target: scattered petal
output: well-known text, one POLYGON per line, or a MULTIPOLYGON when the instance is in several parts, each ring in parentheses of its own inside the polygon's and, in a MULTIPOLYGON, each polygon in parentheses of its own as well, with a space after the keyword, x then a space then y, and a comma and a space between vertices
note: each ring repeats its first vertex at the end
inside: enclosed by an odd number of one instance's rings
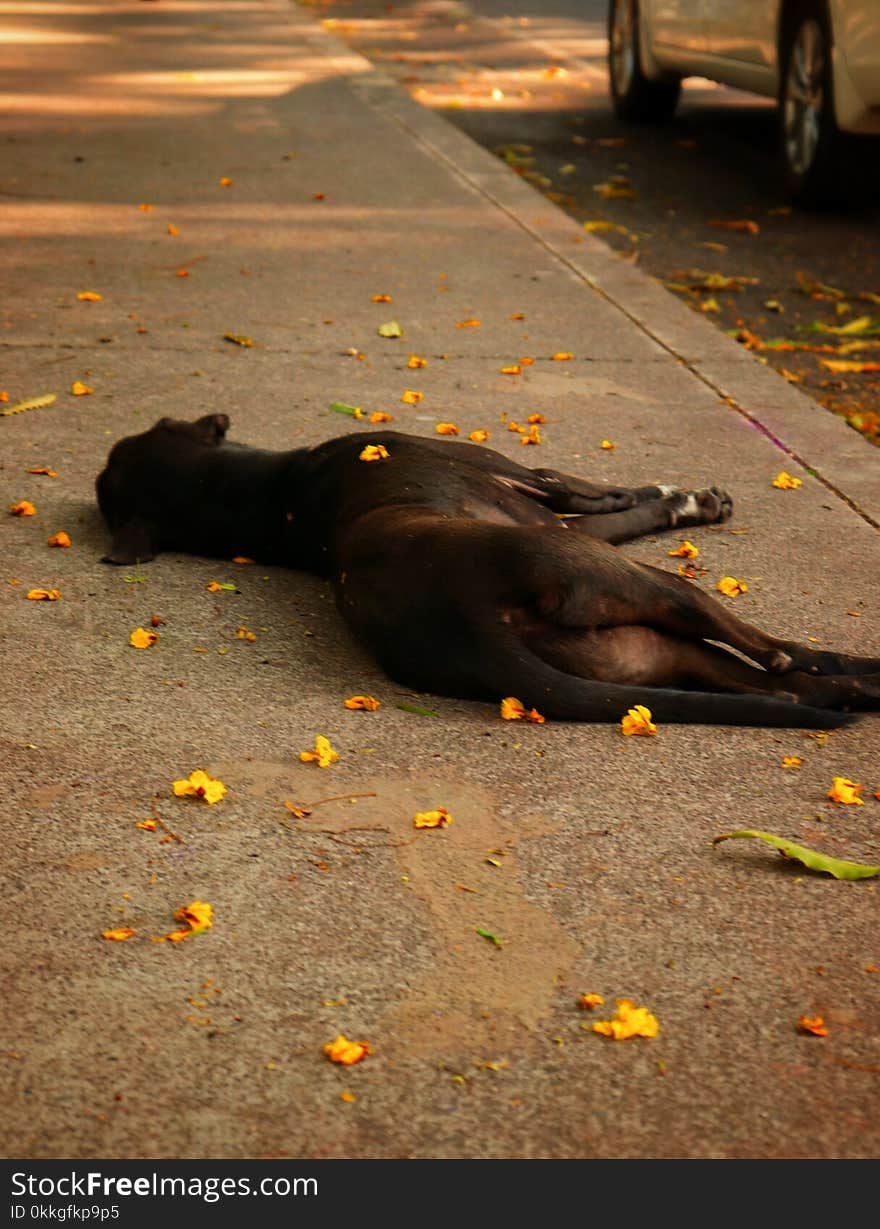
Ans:
POLYGON ((607 439, 603 439, 600 443, 600 448, 604 450, 613 450, 617 447, 615 443, 607 439))
POLYGON ((474 327, 481 327, 481 321, 477 319, 467 319, 456 323, 456 329, 460 329, 474 327))
POLYGON ((873 361, 841 360, 820 359, 819 362, 829 370, 835 373, 857 373, 880 372, 880 362, 873 361))
POLYGON ((187 905, 182 907, 175 912, 174 917, 178 922, 187 923, 185 927, 161 936, 154 936, 152 941, 159 942, 166 941, 177 942, 187 939, 193 935, 202 933, 213 926, 213 909, 209 903, 196 900, 187 905))
POLYGON ((635 190, 624 176, 614 176, 611 180, 593 185, 593 191, 604 199, 636 199, 637 195, 635 190))
POLYGON ((659 1021, 646 1007, 636 1007, 630 999, 618 999, 614 1016, 609 1020, 595 1022, 592 1026, 593 1031, 620 1040, 635 1037, 653 1038, 659 1033, 659 1021))
POLYGON ((345 1065, 351 1065, 359 1062, 372 1052, 369 1042, 365 1041, 351 1041, 341 1034, 336 1037, 334 1041, 325 1045, 324 1050, 325 1055, 333 1062, 345 1065))
POLYGON ((801 767, 803 763, 803 758, 792 754, 791 756, 784 756, 781 761, 781 767, 789 769, 796 769, 801 767))
POLYGON ((95 392, 93 387, 89 386, 83 382, 78 380, 73 382, 70 390, 72 395, 77 396, 89 395, 95 392))
POLYGON ((90 302, 101 301, 103 297, 100 293, 93 291, 82 291, 77 294, 77 299, 80 301, 88 301, 90 302))
POLYGON ((244 625, 236 629, 236 637, 239 639, 245 640, 249 642, 254 642, 256 639, 256 634, 247 629, 244 625))
POLYGON ((424 397, 424 392, 406 389, 401 396, 401 401, 406 404, 414 405, 420 403, 424 397))
POLYGON ((173 224, 169 224, 167 227, 167 234, 171 236, 175 236, 179 234, 179 228, 173 224))
POLYGON ((727 596, 732 597, 745 593, 749 590, 746 582, 730 576, 725 576, 720 579, 716 586, 716 590, 727 596))
POLYGON ((237 587, 231 583, 223 583, 215 581, 211 581, 206 584, 206 590, 213 593, 216 592, 225 591, 238 592, 237 587))
POLYGON ((159 636, 157 632, 147 630, 142 627, 139 627, 130 633, 130 646, 137 649, 146 649, 156 644, 159 640, 159 636))
POLYGON ((716 298, 713 296, 704 300, 699 303, 699 310, 705 313, 714 312, 720 312, 721 308, 716 298))
POLYGON ((392 320, 379 326, 377 331, 380 336, 387 338, 394 338, 401 337, 403 333, 401 326, 398 322, 392 320))
POLYGON ((798 1019, 797 1027, 799 1031, 813 1035, 823 1037, 828 1035, 828 1030, 822 1017, 818 1015, 811 1017, 803 1015, 798 1019))
POLYGON ((36 475, 48 476, 53 478, 58 476, 57 472, 47 467, 35 467, 29 468, 26 472, 36 475))
POLYGON ((184 268, 176 270, 176 276, 179 278, 186 278, 190 276, 190 271, 184 268))
POLYGON ((339 754, 332 747, 326 736, 318 735, 315 738, 315 746, 313 751, 301 751, 298 758, 303 762, 314 762, 321 768, 325 768, 339 760, 339 754))
POLYGON ((200 797, 209 804, 213 804, 221 800, 227 792, 227 788, 221 780, 212 778, 202 770, 194 770, 188 778, 175 780, 173 784, 174 795, 179 797, 188 796, 200 797))
POLYGON ((254 347, 256 344, 250 336, 231 333, 231 331, 223 334, 223 339, 242 347, 254 347))
POLYGON ((521 435, 520 443, 523 445, 540 445, 541 438, 537 424, 532 424, 529 428, 527 433, 521 435))
POLYGON ((392 296, 388 294, 375 294, 371 296, 373 303, 383 303, 392 302, 392 296))
POLYGON ((546 718, 535 709, 527 710, 520 700, 514 697, 507 697, 500 702, 500 714, 503 720, 522 720, 528 723, 541 724, 545 723, 546 718))
POLYGON ((643 705, 637 705, 633 708, 629 709, 627 714, 621 719, 621 730, 625 736, 639 735, 649 736, 657 734, 657 727, 652 721, 651 711, 643 705))
POLYGON ((372 424, 389 423, 394 421, 394 417, 385 412, 379 411, 375 411, 369 415, 368 421, 372 424))
POLYGON ((503 366, 500 370, 501 374, 516 375, 521 374, 522 368, 518 363, 510 366, 503 366))
POLYGON ((674 557, 681 557, 689 559, 696 558, 699 554, 699 549, 692 543, 688 540, 685 540, 676 548, 667 552, 668 555, 674 557))
POLYGON ((140 829, 148 831, 155 831, 157 827, 157 821, 154 819, 143 819, 145 820, 136 821, 134 826, 140 829))
POLYGON ((418 829, 431 829, 447 825, 453 823, 453 818, 449 813, 446 808, 441 807, 436 809, 418 813, 414 817, 414 826, 418 829))
POLYGON ((60 531, 48 537, 47 542, 49 547, 67 548, 72 545, 72 541, 69 535, 65 531, 60 531))
POLYGON ((760 224, 751 219, 723 220, 711 220, 710 225, 717 228, 746 232, 752 235, 757 235, 760 231, 760 224))
POLYGON ((387 459, 390 455, 383 445, 366 445, 359 455, 359 460, 366 462, 372 462, 387 459))
POLYGON ((539 413, 533 413, 528 416, 527 423, 530 425, 540 424, 541 425, 545 424, 545 417, 539 413))
POLYGON ((344 1103, 351 1104, 355 1103, 357 1099, 355 1094, 347 1090, 343 1090, 340 1094, 340 1098, 344 1103))
POLYGON ((446 422, 442 422, 435 425, 435 430, 437 434, 447 436, 459 435, 459 427, 453 423, 446 422))
POLYGON ((152 204, 146 203, 141 203, 138 207, 140 211, 147 212, 152 211, 154 207, 152 204))
POLYGON ((835 776, 827 797, 832 801, 847 805, 864 805, 864 800, 858 796, 864 787, 842 776, 835 776))
POLYGON ((30 501, 26 500, 22 500, 10 506, 9 511, 11 515, 21 517, 28 517, 36 515, 37 509, 35 505, 30 501))
POLYGON ((560 351, 553 354, 550 358, 554 361, 570 361, 573 357, 572 353, 564 351, 560 351))
POLYGON ((55 589, 42 589, 36 588, 28 591, 25 597, 29 600, 36 600, 55 601, 61 599, 61 594, 59 590, 55 589))
POLYGON ((407 363, 407 367, 413 369, 424 368, 427 364, 427 360, 424 358, 415 354, 410 354, 407 363))
POLYGON ((578 1005, 582 1008, 590 1010, 599 1005, 604 1005, 605 1001, 601 995, 593 993, 588 993, 579 996, 578 1005))
POLYGON ((356 695, 349 698, 344 701, 344 706, 348 709, 352 710, 375 711, 380 707, 380 702, 371 696, 356 695))
POLYGON ((233 180, 229 177, 223 176, 218 181, 219 185, 226 187, 232 186, 233 180))
POLYGON ((780 471, 772 481, 771 485, 776 488, 781 489, 797 489, 802 483, 802 479, 793 476, 785 471, 780 471))
POLYGON ((490 437, 489 431, 485 429, 478 429, 471 432, 468 437, 470 441, 477 443, 485 443, 490 437))
POLYGON ((108 930, 102 932, 102 938, 106 940, 115 941, 124 941, 129 939, 134 936, 136 932, 131 927, 121 927, 108 930))

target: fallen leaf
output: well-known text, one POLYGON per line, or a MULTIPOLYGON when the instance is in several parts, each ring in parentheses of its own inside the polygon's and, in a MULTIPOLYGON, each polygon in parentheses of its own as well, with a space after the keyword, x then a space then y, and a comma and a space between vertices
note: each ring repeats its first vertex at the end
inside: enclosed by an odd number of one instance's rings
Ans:
POLYGON ((403 403, 413 405, 418 404, 424 399, 424 393, 419 391, 406 389, 401 396, 401 400, 403 403))
POLYGON ((659 1032, 659 1021, 646 1007, 636 1007, 630 999, 618 999, 615 1014, 610 1020, 593 1022, 592 1028, 594 1032, 621 1040, 636 1037, 654 1038, 659 1032))
POLYGON ((453 818, 449 813, 446 808, 441 807, 436 809, 418 813, 414 817, 414 827, 418 829, 431 829, 444 826, 453 822, 453 818))
POLYGON ((338 401, 330 402, 330 410, 334 412, 347 414, 357 419, 366 417, 365 411, 359 406, 352 405, 338 401))
POLYGON ((858 796, 863 788, 863 784, 857 784, 842 776, 835 776, 827 797, 832 801, 846 805, 864 805, 864 800, 858 796))
POLYGON ((326 768, 339 760, 339 754, 332 747, 328 739, 322 735, 316 735, 314 751, 300 751, 299 758, 303 763, 314 762, 320 768, 326 768))
POLYGON ((653 723, 650 709, 642 705, 638 705, 629 709, 627 714, 621 719, 621 729, 623 734, 627 736, 639 735, 648 736, 656 735, 658 727, 653 723))
POLYGON ((102 932, 102 938, 106 940, 115 941, 124 941, 129 939, 134 936, 136 932, 131 927, 121 927, 108 930, 102 932))
POLYGON ((59 590, 55 589, 42 589, 36 588, 27 591, 26 596, 27 600, 36 600, 55 601, 61 599, 61 594, 59 590))
POLYGON ((9 511, 10 515, 21 517, 30 517, 36 515, 37 511, 36 505, 28 500, 22 500, 10 506, 9 511))
POLYGON ((211 581, 206 584, 206 590, 213 593, 223 591, 239 592, 236 586, 231 583, 223 583, 215 581, 211 581))
POLYGON ((457 425, 450 422, 443 422, 435 424, 435 432, 440 435, 449 436, 454 436, 460 433, 457 425))
POLYGON ((77 396, 89 395, 94 393, 95 389, 78 380, 73 382, 70 390, 72 395, 77 396))
POLYGON ((796 272, 795 276, 800 292, 814 299, 823 299, 840 300, 846 297, 843 291, 812 279, 802 272, 796 272))
POLYGON ((207 803, 212 805, 221 800, 227 792, 227 788, 221 780, 210 777, 204 770, 195 770, 186 779, 178 779, 173 782, 173 794, 178 797, 193 796, 201 798, 207 803))
POLYGON ((541 724, 545 723, 545 717, 534 708, 527 710, 520 700, 515 697, 507 697, 500 702, 500 716, 505 720, 521 720, 528 723, 541 724))
POLYGON ((776 488, 781 489, 797 489, 802 483, 802 479, 793 476, 785 471, 780 471, 772 481, 771 485, 776 488))
POLYGON ((724 576, 717 582, 716 589, 726 596, 732 597, 746 593, 748 589, 746 582, 730 576, 724 576))
POLYGON ((764 302, 765 309, 780 314, 784 312, 784 306, 780 301, 773 299, 769 299, 764 302))
POLYGON ((770 833, 759 830, 743 830, 724 834, 712 839, 713 846, 726 839, 757 838, 777 849, 785 858, 799 861, 810 870, 829 874, 840 880, 854 880, 873 877, 880 874, 880 866, 873 866, 834 858, 770 833))
POLYGON ((823 1037, 828 1035, 828 1030, 824 1023, 823 1019, 820 1015, 809 1017, 803 1014, 799 1019, 797 1025, 799 1031, 813 1035, 823 1037))
POLYGON ((404 702, 399 702, 394 705, 398 709, 416 715, 435 718, 440 716, 436 711, 423 707, 404 702))
POLYGON ((380 702, 371 696, 356 695, 349 698, 344 701, 344 706, 348 709, 352 710, 375 711, 380 707, 380 702))
POLYGON ((681 557, 691 559, 698 557, 699 553, 699 549, 692 543, 688 540, 684 540, 678 547, 667 552, 668 556, 675 557, 681 557))
POLYGON ((139 627, 131 632, 129 640, 131 647, 138 649, 146 649, 153 646, 158 642, 160 637, 156 632, 147 630, 142 627, 139 627))
POLYGON ((380 336, 387 338, 395 338, 403 336, 403 331, 400 325, 397 321, 392 320, 383 324, 378 327, 377 331, 380 336))
POLYGON ((502 942, 498 935, 486 929, 477 927, 479 928, 475 928, 478 935, 484 938, 495 946, 500 948, 502 946, 502 942))
POLYGON ((223 334, 223 339, 242 347, 254 347, 256 344, 250 336, 231 333, 228 332, 223 334))
POLYGON ((325 1045, 324 1050, 325 1055, 333 1062, 344 1065, 351 1065, 359 1062, 372 1052, 369 1042, 365 1041, 351 1041, 341 1034, 336 1037, 334 1041, 325 1045))
POLYGON ((708 312, 720 312, 721 308, 716 298, 711 297, 700 302, 699 306, 699 310, 705 313, 708 312))
POLYGON ((359 460, 366 462, 373 462, 389 458, 389 453, 383 445, 366 445, 359 455, 359 460))

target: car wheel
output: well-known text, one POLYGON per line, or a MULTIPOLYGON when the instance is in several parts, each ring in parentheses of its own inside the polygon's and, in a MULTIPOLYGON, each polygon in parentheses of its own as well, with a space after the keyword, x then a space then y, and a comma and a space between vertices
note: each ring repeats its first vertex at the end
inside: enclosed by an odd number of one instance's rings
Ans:
POLYGON ((642 70, 639 51, 640 19, 638 0, 610 0, 608 12, 608 64, 611 95, 615 113, 623 120, 639 122, 661 122, 669 119, 674 113, 680 93, 680 80, 653 81, 646 77, 642 70))
POLYGON ((841 197, 840 157, 842 138, 835 122, 830 28, 824 6, 804 5, 782 37, 779 112, 783 172, 785 185, 790 196, 798 205, 813 206, 833 202, 841 197))

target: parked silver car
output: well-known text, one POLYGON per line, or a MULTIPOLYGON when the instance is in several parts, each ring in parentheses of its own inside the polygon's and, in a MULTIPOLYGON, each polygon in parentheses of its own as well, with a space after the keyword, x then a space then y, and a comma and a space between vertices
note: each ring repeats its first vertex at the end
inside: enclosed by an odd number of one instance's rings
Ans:
MULTIPOLYGON (((615 111, 623 119, 633 121, 658 120, 671 117, 678 101, 682 77, 696 76, 778 99, 781 159, 785 185, 793 200, 806 206, 837 197, 844 183, 843 157, 850 134, 880 136, 880 0, 609 0, 608 20, 610 85, 615 111)), ((880 140, 876 141, 876 156, 880 159, 880 140)))

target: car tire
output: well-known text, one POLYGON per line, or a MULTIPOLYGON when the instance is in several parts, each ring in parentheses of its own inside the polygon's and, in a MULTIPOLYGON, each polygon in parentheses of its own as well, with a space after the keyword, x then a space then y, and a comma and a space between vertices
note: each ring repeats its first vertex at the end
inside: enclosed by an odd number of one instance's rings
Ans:
POLYGON ((675 112, 681 89, 680 79, 656 81, 647 78, 642 69, 640 54, 640 17, 638 0, 610 0, 608 11, 608 67, 611 96, 615 114, 622 120, 633 122, 663 122, 669 120, 675 112))
POLYGON ((802 4, 782 34, 780 53, 779 123, 782 167, 785 188, 793 202, 806 208, 832 204, 843 197, 841 169, 843 138, 835 123, 831 31, 825 4, 802 4))

